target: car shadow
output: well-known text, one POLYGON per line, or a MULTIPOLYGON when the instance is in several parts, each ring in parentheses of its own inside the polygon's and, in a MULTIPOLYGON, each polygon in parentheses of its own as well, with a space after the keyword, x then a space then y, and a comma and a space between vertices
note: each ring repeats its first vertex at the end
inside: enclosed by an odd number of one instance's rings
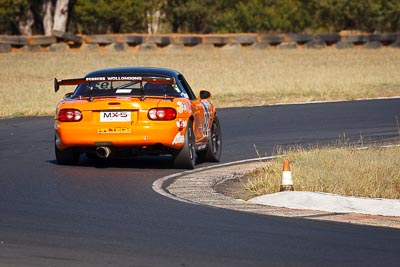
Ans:
MULTIPOLYGON (((103 169, 112 168, 122 168, 145 169, 176 169, 173 164, 172 157, 170 156, 149 156, 127 157, 114 157, 106 159, 87 159, 86 155, 82 154, 79 161, 76 165, 71 165, 68 167, 76 167, 74 166, 93 168, 103 169)), ((56 163, 58 162, 54 159, 52 160, 48 160, 47 162, 54 165, 61 166, 56 163)))

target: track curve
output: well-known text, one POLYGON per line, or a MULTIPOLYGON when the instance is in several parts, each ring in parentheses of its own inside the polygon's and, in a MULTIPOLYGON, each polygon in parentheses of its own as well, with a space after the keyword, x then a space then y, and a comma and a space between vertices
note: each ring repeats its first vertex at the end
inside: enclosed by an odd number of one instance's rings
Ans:
MULTIPOLYGON (((151 186, 156 179, 180 171, 168 168, 165 161, 114 161, 104 166, 94 166, 83 160, 79 166, 73 167, 59 166, 54 164, 52 118, 48 117, 0 119, 0 266, 187 266, 263 266, 268 265, 327 266, 397 266, 400 259, 400 234, 399 230, 255 215, 194 205, 173 201, 155 193, 151 186)), ((223 131, 223 163, 257 156, 255 147, 260 155, 271 154, 275 147, 299 144, 320 144, 335 143, 341 135, 353 141, 374 142, 390 142, 399 140, 397 118, 400 114, 400 99, 393 99, 321 104, 222 109, 218 111, 223 131)))

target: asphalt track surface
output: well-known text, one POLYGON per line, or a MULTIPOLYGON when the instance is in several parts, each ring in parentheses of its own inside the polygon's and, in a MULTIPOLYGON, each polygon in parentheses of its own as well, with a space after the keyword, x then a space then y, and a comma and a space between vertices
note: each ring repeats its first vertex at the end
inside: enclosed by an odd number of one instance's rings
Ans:
MULTIPOLYGON (((256 215, 178 202, 155 193, 151 188, 155 179, 181 171, 168 168, 168 162, 163 160, 113 161, 106 164, 90 164, 83 157, 79 166, 71 167, 56 165, 54 160, 52 118, 48 117, 2 119, 0 123, 0 266, 323 266, 398 266, 400 259, 400 230, 360 226, 348 224, 256 215)), ((328 144, 337 142, 340 136, 353 141, 374 142, 391 141, 400 139, 396 116, 400 118, 400 99, 352 102, 225 109, 218 110, 223 132, 223 162, 256 157, 255 145, 260 155, 271 154, 275 147, 299 144, 328 144)))

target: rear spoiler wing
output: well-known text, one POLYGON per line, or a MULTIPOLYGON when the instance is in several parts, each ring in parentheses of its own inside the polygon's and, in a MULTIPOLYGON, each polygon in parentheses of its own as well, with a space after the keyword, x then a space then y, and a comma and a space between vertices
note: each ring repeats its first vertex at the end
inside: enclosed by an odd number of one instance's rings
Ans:
POLYGON ((85 83, 95 82, 108 81, 131 81, 156 83, 165 84, 171 84, 176 83, 174 79, 170 77, 152 77, 130 76, 124 77, 116 76, 109 76, 105 77, 91 77, 71 79, 59 80, 55 78, 54 81, 54 89, 56 93, 59 90, 60 86, 73 85, 79 85, 85 83))

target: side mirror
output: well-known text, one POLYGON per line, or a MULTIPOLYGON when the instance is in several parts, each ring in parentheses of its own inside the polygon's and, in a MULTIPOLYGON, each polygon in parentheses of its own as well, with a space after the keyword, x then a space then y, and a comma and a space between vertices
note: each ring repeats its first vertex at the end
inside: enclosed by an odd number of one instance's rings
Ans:
POLYGON ((200 99, 207 99, 211 97, 211 93, 209 91, 205 90, 201 90, 200 93, 200 99))
POLYGON ((73 94, 72 92, 68 92, 70 93, 66 93, 63 98, 66 99, 71 98, 73 94))

